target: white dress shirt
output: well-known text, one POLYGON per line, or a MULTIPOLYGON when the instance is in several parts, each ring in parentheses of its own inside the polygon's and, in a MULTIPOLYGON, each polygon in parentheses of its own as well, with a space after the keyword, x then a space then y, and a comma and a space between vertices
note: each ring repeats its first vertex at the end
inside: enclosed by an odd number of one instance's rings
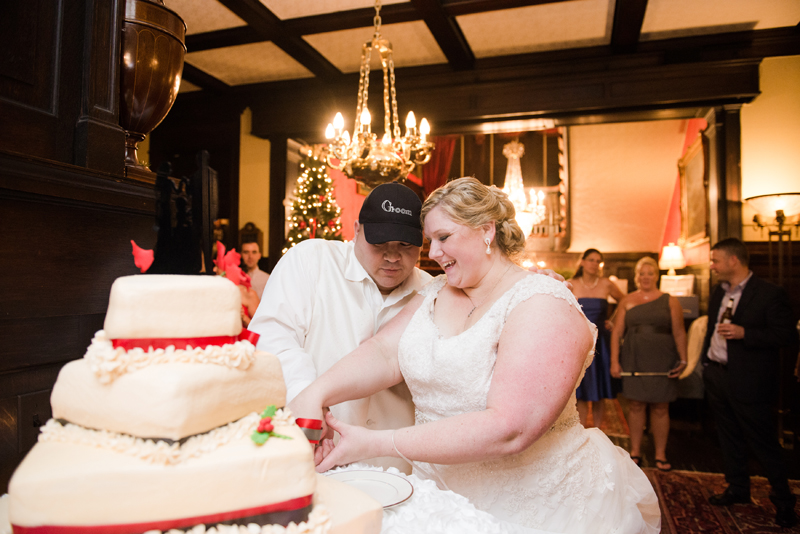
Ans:
POLYGON ((731 287, 728 282, 722 282, 721 286, 725 291, 724 295, 719 308, 716 321, 713 326, 714 330, 710 342, 710 346, 708 352, 708 356, 710 360, 723 364, 727 364, 728 360, 727 347, 727 340, 722 337, 716 329, 716 326, 720 321, 730 299, 734 300, 733 306, 731 311, 734 315, 743 291, 747 283, 753 275, 751 270, 746 278, 735 287, 731 287))
POLYGON ((260 300, 261 299, 267 282, 269 278, 269 274, 261 270, 256 266, 254 270, 248 274, 251 278, 251 285, 254 290, 257 294, 260 300))
MULTIPOLYGON (((248 328, 261 335, 256 348, 276 355, 280 360, 287 387, 287 402, 343 357, 372 336, 401 310, 432 277, 416 267, 407 280, 387 296, 382 295, 377 285, 357 260, 353 243, 313 239, 304 241, 289 249, 274 268, 260 304, 248 328)), ((350 401, 331 407, 332 414, 343 422, 377 430, 413 426, 414 410, 409 393, 404 383, 364 399, 350 401)), ((391 465, 407 471, 407 463, 395 461, 373 463, 387 467, 391 465)))

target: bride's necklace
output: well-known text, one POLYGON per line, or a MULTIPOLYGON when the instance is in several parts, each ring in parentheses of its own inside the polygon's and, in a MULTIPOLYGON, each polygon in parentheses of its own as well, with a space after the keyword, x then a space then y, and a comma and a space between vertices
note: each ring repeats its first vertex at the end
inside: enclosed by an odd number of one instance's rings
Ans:
POLYGON ((599 283, 600 277, 597 277, 593 285, 589 286, 584 282, 584 276, 581 276, 580 280, 582 285, 587 289, 591 290, 597 287, 598 283, 599 283))
POLYGON ((470 302, 473 306, 472 310, 467 314, 467 319, 469 319, 476 309, 482 305, 494 291, 506 274, 511 268, 515 264, 511 263, 508 267, 504 272, 498 279, 492 288, 480 302, 476 305, 469 295, 464 290, 463 288, 460 288, 462 292, 468 298, 470 302))

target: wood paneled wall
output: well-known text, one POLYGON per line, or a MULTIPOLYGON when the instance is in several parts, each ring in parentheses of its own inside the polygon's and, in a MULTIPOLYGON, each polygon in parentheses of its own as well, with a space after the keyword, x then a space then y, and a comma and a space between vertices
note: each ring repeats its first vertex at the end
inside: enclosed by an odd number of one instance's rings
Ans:
POLYGON ((49 393, 63 363, 82 357, 95 331, 102 329, 110 287, 116 277, 137 273, 131 254, 130 239, 149 249, 155 244, 153 189, 127 180, 124 175, 124 132, 118 124, 118 39, 124 0, 71 0, 67 2, 33 2, 14 0, 4 3, 0 24, 0 108, 0 227, 3 233, 0 248, 0 410, 0 494, 5 493, 12 471, 37 439, 38 427, 50 417, 49 393))

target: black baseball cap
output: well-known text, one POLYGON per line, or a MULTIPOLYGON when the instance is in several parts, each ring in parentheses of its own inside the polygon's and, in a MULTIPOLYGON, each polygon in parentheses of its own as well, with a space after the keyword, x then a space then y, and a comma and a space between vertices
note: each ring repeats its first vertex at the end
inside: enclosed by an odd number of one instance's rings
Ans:
POLYGON ((420 216, 422 204, 418 196, 409 188, 397 182, 378 185, 366 198, 359 213, 359 223, 363 225, 364 235, 369 244, 380 244, 392 241, 399 241, 409 243, 415 246, 421 246, 423 240, 420 216))

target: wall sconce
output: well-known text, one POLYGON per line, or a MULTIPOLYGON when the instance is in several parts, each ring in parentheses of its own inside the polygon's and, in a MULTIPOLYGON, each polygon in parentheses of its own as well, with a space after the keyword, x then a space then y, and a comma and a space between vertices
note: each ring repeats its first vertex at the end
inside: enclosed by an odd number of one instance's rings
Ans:
POLYGON ((800 224, 800 193, 785 193, 777 194, 761 195, 744 199, 756 212, 753 221, 755 227, 768 229, 768 250, 770 279, 773 279, 773 261, 772 238, 777 237, 778 285, 783 285, 783 265, 784 261, 783 240, 785 236, 788 247, 788 266, 791 273, 792 266, 791 239, 792 227, 797 228, 800 224), (789 229, 783 230, 788 225, 789 229), (773 226, 778 228, 773 230, 773 226))

